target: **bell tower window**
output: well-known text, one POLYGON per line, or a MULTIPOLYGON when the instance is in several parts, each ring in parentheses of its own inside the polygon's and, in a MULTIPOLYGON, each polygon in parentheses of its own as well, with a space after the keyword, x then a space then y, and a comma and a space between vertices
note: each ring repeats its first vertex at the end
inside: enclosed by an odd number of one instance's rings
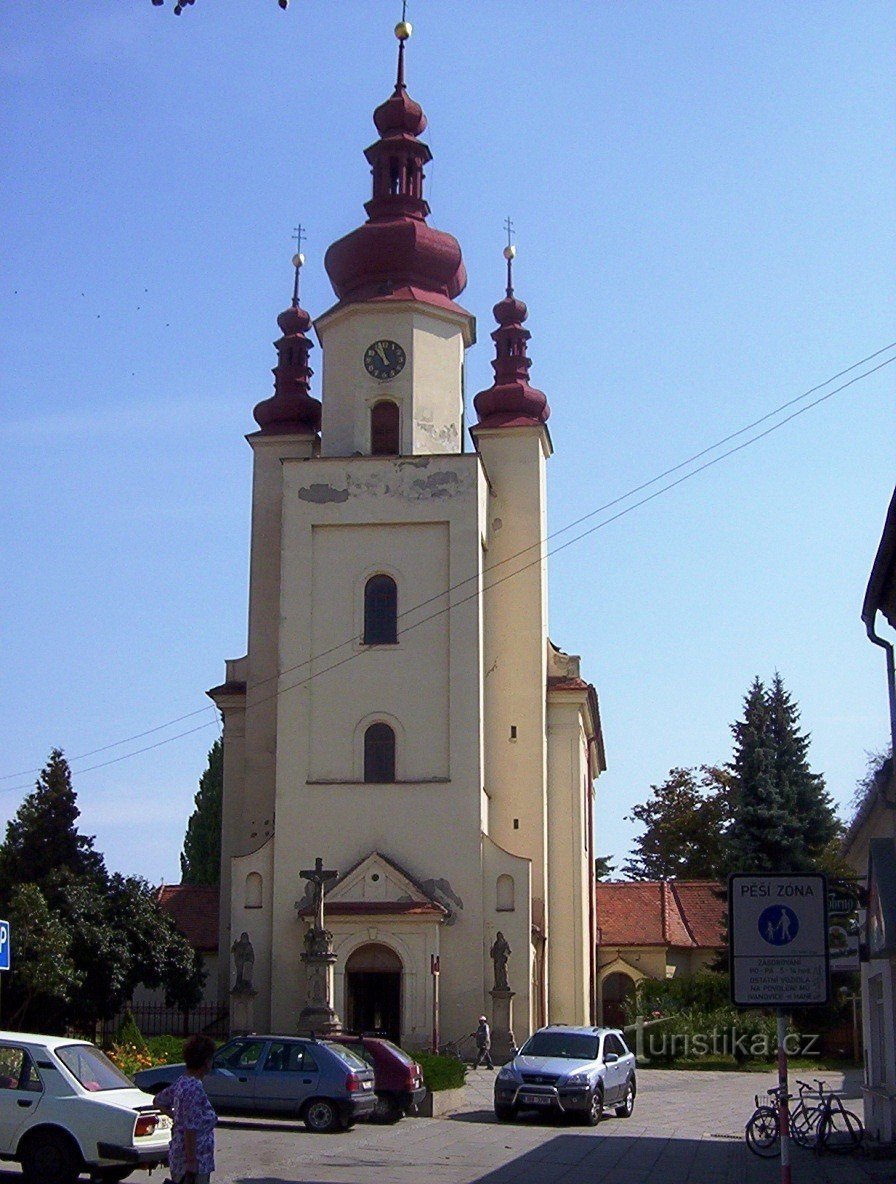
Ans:
POLYGON ((371 455, 399 455, 399 439, 400 417, 398 405, 390 400, 383 400, 376 403, 371 410, 370 417, 371 439, 371 455))
POLYGON ((375 575, 366 582, 364 593, 364 622, 363 645, 397 645, 397 586, 394 580, 386 575, 375 575))
POLYGON ((390 783, 395 781, 395 735, 391 727, 384 723, 376 723, 368 727, 364 736, 364 783, 390 783))

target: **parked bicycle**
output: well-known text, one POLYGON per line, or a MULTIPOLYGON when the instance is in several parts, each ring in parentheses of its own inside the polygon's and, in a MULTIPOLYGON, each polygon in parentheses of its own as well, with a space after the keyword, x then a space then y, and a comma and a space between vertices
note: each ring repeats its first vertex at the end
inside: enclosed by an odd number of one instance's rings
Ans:
MULTIPOLYGON (((864 1133, 862 1122, 855 1113, 846 1109, 840 1096, 821 1079, 815 1079, 814 1086, 798 1080, 799 1093, 794 1108, 788 1109, 789 1129, 792 1138, 797 1144, 820 1152, 845 1153, 857 1150, 861 1145, 864 1133)), ((767 1091, 771 1102, 762 1102, 759 1095, 755 1096, 756 1109, 745 1126, 745 1142, 754 1154, 767 1158, 780 1156, 780 1117, 779 1108, 781 1097, 787 1105, 795 1098, 782 1087, 776 1086, 767 1091)))

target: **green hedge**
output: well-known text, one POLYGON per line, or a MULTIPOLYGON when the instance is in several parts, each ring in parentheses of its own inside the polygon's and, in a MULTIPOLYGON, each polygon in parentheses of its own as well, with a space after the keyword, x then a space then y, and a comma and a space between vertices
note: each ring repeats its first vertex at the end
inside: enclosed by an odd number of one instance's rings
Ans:
POLYGON ((428 1089, 434 1092, 462 1087, 465 1082, 467 1067, 464 1063, 452 1057, 420 1051, 412 1054, 423 1069, 424 1082, 428 1089))

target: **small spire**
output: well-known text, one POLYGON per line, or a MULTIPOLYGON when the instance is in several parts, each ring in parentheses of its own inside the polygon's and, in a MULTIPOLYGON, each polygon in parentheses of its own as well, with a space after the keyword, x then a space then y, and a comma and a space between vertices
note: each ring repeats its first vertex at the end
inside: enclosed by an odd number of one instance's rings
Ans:
POLYGON ((300 272, 305 261, 305 257, 301 250, 302 244, 306 237, 305 233, 300 223, 294 230, 293 237, 297 245, 297 251, 292 258, 292 263, 295 270, 294 285, 292 301, 292 307, 298 308, 300 303, 300 272))
POLYGON ((507 244, 503 252, 504 257, 507 262, 507 279, 506 294, 508 298, 513 297, 512 272, 512 262, 516 253, 516 248, 513 244, 512 240, 515 230, 512 222, 508 214, 504 224, 504 228, 507 233, 507 244))
POLYGON ((404 66, 404 57, 405 43, 413 32, 413 25, 406 20, 407 0, 402 1, 402 19, 395 27, 395 35, 399 41, 398 63, 395 93, 397 94, 406 89, 404 66))

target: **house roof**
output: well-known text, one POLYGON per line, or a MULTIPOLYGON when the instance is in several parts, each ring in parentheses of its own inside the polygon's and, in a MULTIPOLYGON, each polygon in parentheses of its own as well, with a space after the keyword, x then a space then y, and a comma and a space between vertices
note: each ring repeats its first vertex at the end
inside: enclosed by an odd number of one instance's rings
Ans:
POLYGON ((862 618, 868 628, 872 628, 876 612, 881 611, 892 627, 896 628, 896 491, 894 491, 888 509, 881 538, 868 583, 862 610, 862 618))
POLYGON ((219 936, 219 886, 182 885, 163 885, 159 890, 158 898, 160 907, 171 916, 178 928, 194 949, 208 952, 217 951, 219 936))
POLYGON ((596 883, 596 915, 600 944, 607 946, 659 946, 685 948, 717 948, 722 946, 726 905, 724 885, 711 881, 600 882, 596 883))

